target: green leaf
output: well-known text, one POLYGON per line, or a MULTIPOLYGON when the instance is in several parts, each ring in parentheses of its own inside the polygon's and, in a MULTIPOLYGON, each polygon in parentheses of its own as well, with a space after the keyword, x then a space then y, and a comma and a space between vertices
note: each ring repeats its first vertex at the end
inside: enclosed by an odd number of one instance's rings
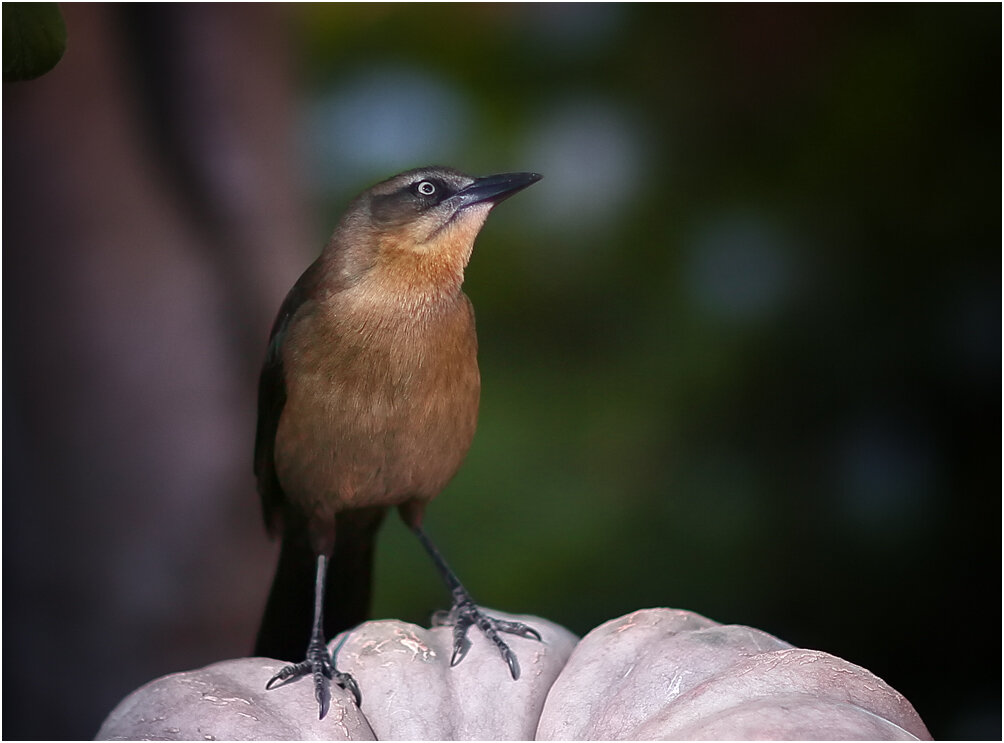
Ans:
POLYGON ((66 28, 57 3, 12 3, 6 2, 2 4, 3 80, 7 82, 28 80, 38 77, 52 69, 62 57, 66 46, 66 28))

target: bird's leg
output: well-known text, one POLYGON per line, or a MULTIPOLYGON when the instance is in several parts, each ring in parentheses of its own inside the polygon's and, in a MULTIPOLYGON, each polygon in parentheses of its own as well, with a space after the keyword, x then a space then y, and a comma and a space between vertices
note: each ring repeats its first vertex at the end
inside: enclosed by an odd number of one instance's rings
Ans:
POLYGON ((456 666, 464 657, 471 646, 466 634, 472 625, 477 626, 497 647, 508 666, 514 680, 519 678, 520 672, 517 657, 498 633, 507 633, 541 641, 541 635, 527 624, 489 617, 478 608, 469 593, 420 526, 411 526, 413 531, 432 559, 452 595, 453 603, 449 612, 438 612, 434 619, 435 625, 453 625, 454 645, 450 666, 456 666))
POLYGON ((335 668, 332 656, 328 653, 323 634, 323 601, 328 558, 322 554, 317 557, 317 565, 315 593, 314 620, 305 660, 301 662, 285 666, 269 680, 265 689, 271 689, 276 683, 289 681, 311 673, 313 677, 315 697, 319 706, 319 719, 323 719, 328 711, 330 699, 330 684, 331 680, 354 695, 357 706, 361 704, 361 695, 357 684, 350 674, 341 672, 335 668))

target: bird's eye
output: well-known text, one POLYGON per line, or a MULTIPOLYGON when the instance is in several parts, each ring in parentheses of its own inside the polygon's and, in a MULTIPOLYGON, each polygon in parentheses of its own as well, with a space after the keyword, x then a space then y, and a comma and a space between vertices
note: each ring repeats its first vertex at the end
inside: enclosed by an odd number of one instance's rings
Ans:
POLYGON ((434 194, 437 190, 435 184, 429 181, 421 181, 416 188, 418 194, 428 197, 434 194))

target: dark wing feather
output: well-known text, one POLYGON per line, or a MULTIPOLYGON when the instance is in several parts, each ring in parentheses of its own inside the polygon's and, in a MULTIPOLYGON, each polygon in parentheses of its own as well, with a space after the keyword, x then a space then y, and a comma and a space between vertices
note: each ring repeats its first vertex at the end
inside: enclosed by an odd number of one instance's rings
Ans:
POLYGON ((254 458, 254 470, 266 525, 270 533, 276 533, 285 497, 277 477, 274 458, 276 433, 286 398, 286 390, 282 356, 282 349, 287 330, 293 318, 310 296, 315 287, 320 270, 319 261, 315 261, 300 277, 285 297, 272 328, 265 360, 260 374, 258 402, 258 414, 254 458))

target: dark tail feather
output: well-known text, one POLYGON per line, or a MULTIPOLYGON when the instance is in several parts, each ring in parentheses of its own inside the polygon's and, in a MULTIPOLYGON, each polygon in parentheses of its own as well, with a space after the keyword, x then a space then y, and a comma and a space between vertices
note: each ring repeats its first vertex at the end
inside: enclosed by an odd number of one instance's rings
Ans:
MULTIPOLYGON (((283 537, 279 561, 254 649, 254 655, 295 662, 302 660, 305 656, 313 620, 316 557, 303 531, 287 531, 283 537)), ((341 631, 354 627, 368 618, 372 591, 372 575, 376 535, 384 514, 384 509, 363 509, 339 513, 336 525, 335 549, 328 568, 324 602, 324 636, 328 641, 341 631)))
POLYGON ((345 512, 338 515, 336 525, 335 551, 328 571, 324 617, 325 637, 329 640, 339 633, 356 626, 369 618, 373 581, 372 577, 377 533, 385 514, 385 508, 372 508, 345 512))

